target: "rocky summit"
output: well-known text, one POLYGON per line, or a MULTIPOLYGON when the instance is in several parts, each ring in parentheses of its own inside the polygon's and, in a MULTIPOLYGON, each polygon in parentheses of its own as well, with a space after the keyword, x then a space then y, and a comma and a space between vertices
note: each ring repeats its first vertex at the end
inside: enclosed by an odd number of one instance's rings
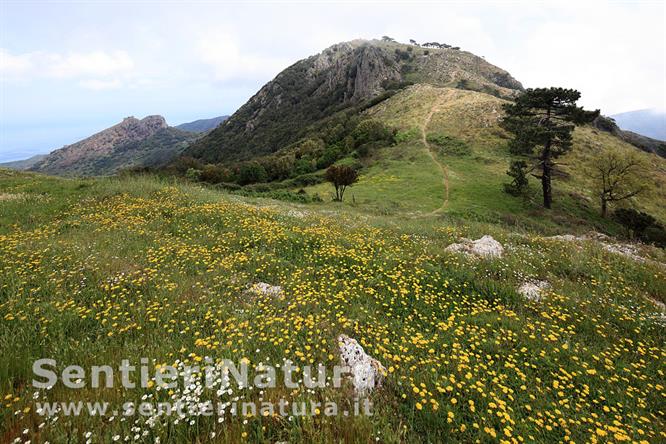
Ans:
POLYGON ((260 89, 253 97, 225 122, 187 150, 188 154, 208 162, 246 159, 277 151, 302 137, 310 126, 342 110, 367 107, 412 83, 426 83, 437 86, 449 86, 485 92, 500 97, 510 98, 522 89, 522 85, 507 72, 468 52, 455 48, 426 48, 389 41, 371 40, 355 40, 334 45, 315 55, 299 61, 287 68, 260 89))
POLYGON ((170 159, 185 148, 184 142, 192 139, 195 135, 168 126, 163 116, 152 115, 141 119, 126 117, 119 123, 78 142, 56 150, 31 167, 29 170, 60 175, 88 175, 111 174, 124 167, 144 165, 146 160, 151 160, 150 164, 160 164, 160 158, 165 160, 170 159))

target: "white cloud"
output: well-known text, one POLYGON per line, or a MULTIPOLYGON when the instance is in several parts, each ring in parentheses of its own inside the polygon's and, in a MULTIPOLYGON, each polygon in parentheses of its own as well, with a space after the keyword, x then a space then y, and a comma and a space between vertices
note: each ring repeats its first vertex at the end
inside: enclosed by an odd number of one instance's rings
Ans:
POLYGON ((86 53, 50 54, 46 55, 47 74, 57 78, 73 78, 87 76, 105 76, 128 73, 132 71, 134 64, 129 55, 124 51, 115 51, 111 52, 97 51, 86 53))
POLYGON ((666 68, 666 40, 664 32, 663 6, 647 3, 634 5, 618 3, 599 4, 582 2, 581 4, 549 5, 549 7, 525 11, 521 21, 527 23, 533 22, 523 30, 523 38, 515 40, 513 45, 507 48, 498 47, 499 65, 508 70, 526 86, 564 86, 578 89, 582 94, 581 103, 590 108, 601 108, 602 113, 608 114, 650 107, 663 107, 666 103, 666 84, 663 79, 666 68))
POLYGON ((7 76, 17 76, 23 74, 30 68, 31 65, 30 54, 16 55, 10 54, 7 50, 0 48, 0 73, 4 78, 7 76))
POLYGON ((71 79, 78 80, 81 87, 96 90, 117 88, 122 85, 121 79, 130 77, 134 69, 134 62, 126 51, 100 51, 59 53, 39 51, 20 54, 12 54, 4 49, 0 49, 0 70, 3 80, 15 80, 26 81, 32 79, 43 78, 65 80, 71 79))
POLYGON ((118 89, 124 85, 119 79, 106 80, 94 79, 90 79, 88 80, 83 80, 78 83, 83 88, 96 91, 107 90, 118 89))
POLYGON ((271 56, 247 52, 242 49, 233 34, 217 31, 202 34, 196 43, 196 52, 201 62, 210 67, 216 81, 226 81, 242 79, 263 79, 274 76, 289 64, 285 59, 271 56))

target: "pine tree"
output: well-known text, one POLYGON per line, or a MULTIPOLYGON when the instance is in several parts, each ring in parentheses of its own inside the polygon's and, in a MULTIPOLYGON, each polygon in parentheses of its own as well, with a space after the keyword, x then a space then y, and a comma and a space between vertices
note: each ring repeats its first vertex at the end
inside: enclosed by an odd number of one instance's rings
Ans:
POLYGON ((541 180, 542 186, 544 207, 551 208, 552 204, 552 176, 556 166, 555 159, 569 151, 572 146, 572 132, 575 126, 591 122, 599 115, 599 110, 593 111, 586 111, 581 107, 576 106, 576 102, 580 97, 580 93, 574 89, 554 88, 539 88, 527 90, 517 97, 515 102, 504 105, 506 116, 502 121, 501 126, 515 136, 508 145, 512 154, 523 156, 530 160, 533 164, 529 171, 539 171, 534 176, 541 180))
POLYGON ((526 170, 527 168, 527 162, 520 160, 511 162, 509 170, 505 173, 512 178, 512 182, 508 184, 504 184, 505 191, 510 194, 516 196, 525 195, 528 185, 528 179, 526 170))

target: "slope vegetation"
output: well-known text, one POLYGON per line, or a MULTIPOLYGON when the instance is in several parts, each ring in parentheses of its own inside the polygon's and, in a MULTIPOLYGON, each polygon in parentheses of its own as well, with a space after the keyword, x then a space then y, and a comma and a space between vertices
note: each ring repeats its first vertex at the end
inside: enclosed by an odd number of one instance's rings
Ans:
MULTIPOLYGON (((662 222, 666 221, 666 210, 662 204, 666 199, 666 160, 652 153, 644 153, 610 133, 589 126, 575 129, 573 150, 562 159, 564 174, 554 180, 556 207, 553 212, 545 212, 540 208, 538 182, 533 180, 530 199, 516 198, 504 193, 502 185, 510 179, 505 173, 510 159, 506 146, 508 136, 498 125, 504 100, 494 96, 478 92, 420 84, 411 86, 366 111, 365 115, 399 129, 397 145, 376 150, 366 162, 360 181, 351 190, 356 204, 370 210, 386 213, 406 212, 415 214, 442 213, 442 201, 447 202, 444 214, 466 218, 475 217, 484 220, 536 225, 542 230, 573 229, 580 225, 603 230, 617 230, 613 223, 600 218, 591 175, 595 156, 607 148, 616 148, 629 153, 637 152, 651 165, 645 177, 647 191, 633 200, 633 205, 658 217, 662 222), (430 150, 424 150, 424 136, 427 143, 430 150)), ((306 190, 326 197, 330 194, 329 185, 321 184, 306 190)))
POLYGON ((431 49, 391 42, 357 40, 335 45, 316 55, 300 61, 284 70, 273 80, 267 84, 222 125, 188 149, 187 154, 208 162, 243 160, 277 151, 298 140, 314 125, 341 110, 372 105, 372 100, 380 100, 412 82, 457 86, 464 88, 484 90, 500 96, 510 97, 523 87, 505 71, 468 52, 452 49, 431 49))
MULTIPOLYGON (((501 437, 519 442, 593 442, 609 436, 618 441, 664 441, 663 405, 666 352, 659 302, 666 302, 666 280, 663 251, 640 249, 654 261, 642 263, 605 250, 593 241, 570 242, 506 230, 500 226, 472 221, 449 225, 436 218, 375 217, 330 202, 319 208, 243 198, 204 188, 143 177, 72 180, 0 171, 0 331, 0 353, 11 358, 0 360, 0 427, 3 442, 84 440, 88 431, 102 442, 124 441, 201 442, 288 442, 409 443, 436 442, 495 442, 501 437), (337 416, 224 415, 223 421, 188 408, 206 401, 336 402, 340 409, 352 409, 353 396, 346 381, 343 389, 296 387, 259 390, 231 385, 223 393, 197 386, 163 390, 155 380, 152 364, 205 363, 207 359, 269 363, 324 364, 328 371, 339 362, 337 335, 352 336, 387 369, 385 385, 369 394, 373 416, 337 416), (57 358, 59 369, 73 362, 83 367, 149 359, 151 383, 142 388, 68 389, 60 383, 50 391, 30 387, 32 362, 45 356, 57 358), (173 415, 132 416, 124 421, 86 415, 72 417, 59 413, 47 421, 35 411, 35 401, 84 401, 105 400, 118 409, 125 401, 184 402, 186 418, 173 415), (444 249, 462 236, 474 238, 490 233, 507 247, 503 258, 472 259, 444 249), (524 299, 516 288, 530 280, 547 280, 552 287, 537 300, 524 299), (282 287, 282 296, 248 295, 246 288, 259 281, 282 287)), ((422 144, 417 150, 427 160, 422 144)))
POLYGON ((0 167, 5 168, 20 170, 26 170, 30 168, 35 165, 47 156, 43 154, 38 154, 26 159, 22 160, 0 163, 0 167))

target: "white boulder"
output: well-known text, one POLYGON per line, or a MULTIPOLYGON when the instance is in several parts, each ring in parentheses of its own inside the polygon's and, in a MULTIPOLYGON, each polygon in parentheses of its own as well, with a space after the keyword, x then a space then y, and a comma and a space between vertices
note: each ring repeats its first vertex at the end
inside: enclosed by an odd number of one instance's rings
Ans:
POLYGON ((575 236, 570 234, 565 234, 563 235, 557 235, 548 237, 547 239, 554 240, 570 242, 573 242, 579 240, 586 240, 586 238, 582 237, 575 236))
POLYGON ((341 333, 338 337, 340 356, 343 365, 349 367, 353 380, 353 384, 356 394, 363 395, 377 387, 381 386, 384 377, 386 373, 384 366, 377 360, 366 354, 363 348, 356 340, 341 333))
POLYGON ((609 252, 627 257, 638 262, 644 262, 646 261, 643 257, 639 256, 637 248, 632 245, 626 244, 622 244, 618 243, 616 244, 602 243, 602 248, 609 252))
POLYGON ((643 263, 647 262, 659 265, 663 267, 664 264, 641 256, 639 250, 636 245, 617 242, 608 236, 601 233, 595 232, 594 231, 581 236, 576 236, 569 234, 553 236, 544 239, 570 242, 587 241, 594 241, 605 250, 611 253, 624 256, 638 262, 643 263))
POLYGON ((271 285, 263 282, 259 282, 249 286, 247 292, 259 296, 267 296, 271 297, 278 298, 282 297, 284 293, 282 287, 278 286, 271 285))
POLYGON ((527 299, 534 301, 540 301, 542 296, 543 291, 547 290, 551 287, 549 283, 544 281, 533 281, 524 283, 517 289, 518 293, 527 299))
POLYGON ((445 250, 447 251, 463 253, 469 255, 473 255, 486 258, 498 257, 502 257, 505 248, 497 241, 493 237, 488 235, 485 235, 477 240, 473 240, 462 238, 460 242, 449 245, 445 250))

